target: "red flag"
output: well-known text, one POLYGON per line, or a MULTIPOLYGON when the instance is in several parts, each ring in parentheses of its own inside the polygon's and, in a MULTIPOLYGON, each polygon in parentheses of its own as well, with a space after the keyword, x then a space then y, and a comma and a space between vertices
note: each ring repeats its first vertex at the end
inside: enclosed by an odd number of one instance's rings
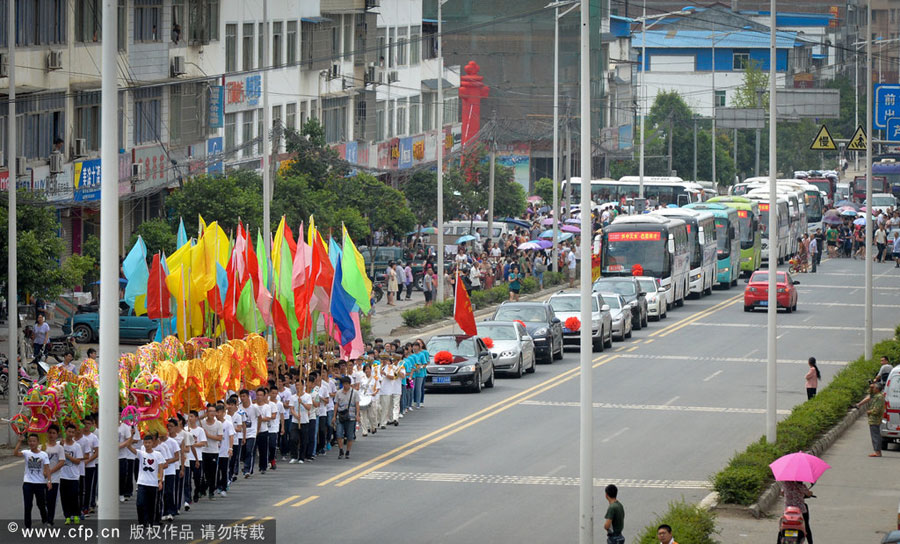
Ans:
POLYGON ((276 301, 272 306, 272 311, 276 335, 279 345, 285 356, 287 361, 290 365, 294 365, 293 348, 293 344, 290 327, 288 323, 287 317, 280 303, 276 301))
MULTIPOLYGON (((236 244, 226 270, 229 282, 224 308, 224 314, 223 319, 225 323, 225 330, 229 339, 238 339, 245 337, 246 331, 237 319, 236 312, 238 301, 246 281, 241 281, 237 263, 240 248, 236 244)), ((239 241, 241 234, 241 230, 239 226, 239 241)))
POLYGON ((148 317, 152 319, 167 319, 172 317, 170 301, 171 296, 166 283, 166 274, 160 262, 160 254, 156 253, 153 258, 148 281, 146 302, 148 317))
POLYGON ((310 310, 317 310, 321 313, 330 313, 330 303, 332 286, 334 275, 334 270, 326 250, 320 236, 316 233, 313 243, 312 254, 312 272, 311 277, 313 281, 310 287, 313 291, 308 297, 310 304, 310 310))
POLYGON ((454 301, 454 319, 466 335, 477 336, 477 327, 471 303, 463 281, 459 278, 457 273, 456 289, 454 301))

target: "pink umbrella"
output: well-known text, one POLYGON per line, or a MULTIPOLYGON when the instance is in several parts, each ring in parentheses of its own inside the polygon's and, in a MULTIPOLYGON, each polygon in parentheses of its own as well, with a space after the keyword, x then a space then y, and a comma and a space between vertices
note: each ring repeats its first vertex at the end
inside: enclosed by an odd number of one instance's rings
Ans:
POLYGON ((776 481, 797 481, 814 483, 827 470, 831 468, 826 462, 815 456, 801 452, 784 455, 769 465, 772 471, 776 481))
POLYGON ((575 233, 575 234, 579 234, 581 232, 580 228, 579 228, 575 226, 567 224, 559 228, 561 231, 575 233))
POLYGON ((528 203, 529 202, 539 202, 543 201, 542 197, 541 197, 537 195, 532 195, 527 198, 528 203))
POLYGON ((553 219, 552 217, 550 218, 546 218, 541 221, 541 224, 544 226, 549 226, 553 224, 553 219))

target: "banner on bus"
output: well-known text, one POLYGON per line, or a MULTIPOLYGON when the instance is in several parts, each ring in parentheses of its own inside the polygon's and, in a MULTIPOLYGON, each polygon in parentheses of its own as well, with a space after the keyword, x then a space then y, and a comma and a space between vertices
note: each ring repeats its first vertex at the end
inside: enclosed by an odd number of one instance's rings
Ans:
POLYGON ((614 232, 608 234, 608 242, 629 241, 657 241, 661 240, 661 232, 645 231, 643 232, 614 232))

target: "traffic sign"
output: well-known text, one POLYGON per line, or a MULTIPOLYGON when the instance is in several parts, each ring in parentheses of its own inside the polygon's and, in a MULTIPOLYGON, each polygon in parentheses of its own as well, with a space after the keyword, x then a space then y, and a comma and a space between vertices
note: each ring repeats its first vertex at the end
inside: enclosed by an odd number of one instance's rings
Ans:
POLYGON ((826 126, 823 124, 814 140, 810 146, 810 150, 836 150, 836 145, 826 126))
POLYGON ((874 86, 874 92, 875 100, 874 109, 875 109, 873 121, 875 127, 882 129, 887 128, 888 120, 894 117, 900 117, 900 85, 896 84, 879 84, 874 86))
POLYGON ((851 138, 847 146, 847 150, 858 151, 866 151, 867 136, 862 126, 863 125, 859 125, 856 130, 854 134, 851 138))
POLYGON ((886 139, 894 141, 900 141, 900 117, 896 117, 894 118, 888 119, 887 124, 886 139))

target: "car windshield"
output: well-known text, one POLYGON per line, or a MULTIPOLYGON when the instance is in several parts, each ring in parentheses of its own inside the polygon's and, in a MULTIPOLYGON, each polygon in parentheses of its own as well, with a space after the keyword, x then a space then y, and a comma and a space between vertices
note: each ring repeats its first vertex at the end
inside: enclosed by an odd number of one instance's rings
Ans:
POLYGON ((506 306, 501 306, 494 317, 495 320, 504 321, 512 321, 519 320, 525 322, 546 322, 546 314, 544 308, 539 306, 516 306, 508 305, 506 306))
MULTIPOLYGON (((576 312, 580 311, 580 296, 561 296, 551 298, 549 302, 555 312, 576 312)), ((598 311, 597 299, 592 297, 593 302, 592 307, 592 311, 598 311)))
POLYGON ((494 340, 517 340, 517 337, 514 325, 499 325, 495 324, 491 325, 482 324, 478 325, 478 332, 482 338, 489 337, 494 340))
POLYGON ((619 297, 613 294, 608 293, 604 294, 602 292, 601 296, 603 296, 604 302, 606 304, 612 309, 620 309, 621 307, 619 301, 619 297))
MULTIPOLYGON (((750 283, 764 283, 768 282, 768 272, 758 272, 753 274, 751 278, 750 283)), ((776 281, 782 283, 786 281, 784 272, 777 273, 776 281)))
POLYGON ((642 289, 648 293, 653 293, 657 291, 657 285, 655 280, 651 278, 644 279, 638 279, 638 282, 642 289))
POLYGON ((431 339, 427 344, 427 350, 432 355, 440 351, 449 351, 451 354, 466 357, 470 357, 475 355, 475 343, 473 339, 467 338, 459 340, 455 337, 437 337, 431 339))
POLYGON ((891 196, 872 196, 872 202, 873 206, 892 206, 896 205, 896 199, 891 196))
POLYGON ((616 281, 604 280, 598 282, 597 285, 601 286, 604 290, 624 295, 634 295, 636 290, 633 281, 616 281))

